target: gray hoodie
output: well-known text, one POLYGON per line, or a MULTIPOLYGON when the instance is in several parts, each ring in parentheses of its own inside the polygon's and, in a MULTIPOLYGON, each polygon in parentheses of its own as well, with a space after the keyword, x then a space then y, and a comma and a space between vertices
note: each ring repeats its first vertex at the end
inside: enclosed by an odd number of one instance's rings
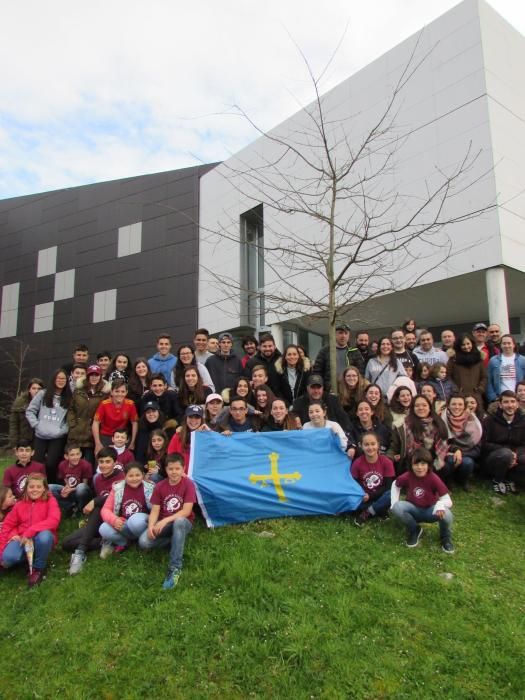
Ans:
POLYGON ((66 419, 67 409, 61 406, 59 401, 59 397, 54 397, 53 402, 53 407, 46 406, 43 402, 45 391, 43 390, 37 393, 26 410, 26 417, 28 422, 34 430, 36 437, 43 439, 50 440, 62 437, 68 433, 68 424, 66 419))

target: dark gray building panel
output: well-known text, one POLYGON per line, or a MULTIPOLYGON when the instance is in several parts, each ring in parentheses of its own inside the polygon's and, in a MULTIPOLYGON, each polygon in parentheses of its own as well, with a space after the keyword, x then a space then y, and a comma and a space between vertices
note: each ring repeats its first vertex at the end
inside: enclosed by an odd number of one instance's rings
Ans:
MULTIPOLYGON (((197 320, 198 256, 198 200, 200 175, 214 166, 201 166, 0 201, 0 286, 19 284, 16 338, 28 343, 33 349, 28 373, 49 376, 54 368, 70 358, 72 346, 79 341, 89 345, 92 358, 101 349, 128 351, 132 357, 153 354, 156 335, 162 331, 170 332, 175 342, 185 342, 191 339, 197 320), (116 289, 115 318, 93 323, 95 294, 116 289), (56 246, 56 268, 48 274, 37 277, 39 252, 56 246), (34 333, 35 309, 39 304, 47 317, 52 307, 52 329, 34 333), (119 230, 139 222, 142 228, 121 231, 121 257, 119 257, 119 230), (74 274, 73 294, 68 296, 68 290, 74 274), (134 251, 139 240, 140 251, 134 251)), ((12 338, 3 336, 0 340, 0 349, 10 349, 12 338)))

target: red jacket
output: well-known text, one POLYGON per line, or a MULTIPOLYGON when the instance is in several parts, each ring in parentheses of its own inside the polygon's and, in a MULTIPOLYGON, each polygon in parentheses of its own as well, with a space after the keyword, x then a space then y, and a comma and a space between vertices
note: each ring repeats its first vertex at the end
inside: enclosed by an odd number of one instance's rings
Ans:
POLYGON ((47 500, 39 499, 35 501, 29 500, 21 500, 17 502, 4 520, 0 534, 0 557, 8 543, 16 535, 27 538, 32 538, 41 531, 48 530, 52 532, 56 545, 57 539, 57 532, 61 517, 60 509, 55 498, 50 493, 47 500))

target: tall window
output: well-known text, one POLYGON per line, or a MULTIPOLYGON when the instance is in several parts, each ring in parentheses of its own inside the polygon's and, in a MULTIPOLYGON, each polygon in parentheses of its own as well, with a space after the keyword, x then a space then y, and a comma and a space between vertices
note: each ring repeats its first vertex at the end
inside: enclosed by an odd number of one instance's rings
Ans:
POLYGON ((241 262, 241 325, 249 326, 257 330, 265 324, 264 297, 264 243, 263 208, 262 204, 240 215, 241 262))

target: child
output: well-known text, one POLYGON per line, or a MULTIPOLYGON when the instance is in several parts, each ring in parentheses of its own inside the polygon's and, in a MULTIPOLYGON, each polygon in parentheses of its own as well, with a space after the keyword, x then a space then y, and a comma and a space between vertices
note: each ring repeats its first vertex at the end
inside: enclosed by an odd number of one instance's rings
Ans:
POLYGON ((8 513, 11 511, 16 502, 16 499, 10 487, 2 486, 0 488, 0 532, 3 526, 3 522, 8 513))
POLYGON ((196 497, 194 483, 184 474, 184 459, 181 453, 174 453, 167 456, 166 473, 167 477, 156 485, 150 500, 152 506, 147 529, 139 538, 139 547, 146 550, 163 546, 170 546, 170 553, 167 574, 162 585, 163 589, 168 590, 174 588, 178 582, 181 573, 185 540, 192 527, 194 518, 193 505, 196 501, 196 497))
POLYGON ((137 540, 148 527, 148 515, 151 509, 151 497, 154 487, 152 483, 144 480, 144 473, 140 464, 136 462, 130 462, 124 467, 125 479, 115 482, 101 510, 102 523, 99 529, 99 533, 102 538, 102 545, 100 555, 101 559, 106 559, 114 551, 118 554, 123 552, 129 545, 129 540, 137 540))
POLYGON ((310 420, 303 425, 303 430, 322 428, 331 429, 339 438, 341 449, 348 454, 349 458, 353 458, 355 451, 354 449, 347 449, 348 440, 344 432, 339 423, 327 419, 327 410, 325 405, 319 401, 312 401, 309 406, 308 411, 308 415, 310 420))
POLYGON ((88 483, 92 476, 92 467, 90 463, 82 458, 82 452, 80 447, 74 443, 67 443, 65 450, 64 459, 59 463, 58 470, 58 480, 63 483, 49 485, 49 489, 58 502, 60 507, 66 512, 72 513, 77 509, 82 510, 91 498, 91 490, 88 485, 88 483))
POLYGON ((398 477, 392 485, 391 494, 392 514, 407 526, 407 547, 416 547, 423 533, 420 522, 438 522, 442 547, 443 551, 450 554, 454 553, 450 529, 453 519, 451 511, 452 502, 446 487, 439 477, 432 470, 433 459, 431 453, 423 448, 418 448, 413 452, 410 470, 398 477), (406 488, 406 501, 399 501, 400 491, 406 488))
POLYGON ((447 403, 450 397, 450 396, 458 390, 456 384, 447 375, 447 365, 438 362, 432 366, 430 382, 434 387, 436 391, 438 401, 447 403))
POLYGON ((119 428, 113 432, 111 448, 112 447, 117 451, 117 466, 124 470, 124 467, 129 463, 134 461, 134 454, 132 450, 127 448, 128 434, 127 428, 119 428))
POLYGON ((151 482, 156 483, 162 480, 161 471, 163 472, 165 468, 168 444, 168 438, 166 433, 160 429, 156 429, 151 432, 148 446, 146 454, 146 464, 145 466, 147 470, 146 479, 151 482))
POLYGON ((76 575, 83 569, 87 556, 87 550, 99 549, 101 543, 98 534, 99 528, 102 523, 101 510, 112 488, 114 482, 124 479, 124 474, 116 465, 117 455, 115 450, 111 447, 101 448, 97 455, 98 468, 100 472, 95 475, 93 482, 95 496, 83 509, 83 513, 88 516, 86 524, 66 537, 62 542, 62 546, 65 551, 73 552, 70 562, 69 575, 76 575))
POLYGON ((40 473, 31 473, 27 479, 21 500, 16 503, 9 514, 5 518, 0 536, 0 567, 6 569, 22 563, 26 561, 26 547, 32 545, 33 549, 32 569, 28 575, 28 587, 37 586, 44 578, 48 557, 57 539, 57 532, 60 521, 60 510, 55 499, 49 492, 46 476, 40 473))
POLYGON ((34 451, 29 441, 20 439, 14 450, 16 458, 15 464, 8 467, 4 472, 2 484, 10 488, 17 500, 21 498, 24 490, 28 475, 32 473, 37 473, 46 474, 45 466, 41 463, 32 461, 34 451))
POLYGON ((357 458, 351 465, 351 475, 362 487, 365 491, 362 503, 353 522, 361 528, 371 517, 386 515, 390 507, 390 492, 392 483, 395 477, 394 465, 389 458, 380 454, 380 439, 374 432, 365 433, 361 442, 363 455, 357 458))
POLYGON ((127 427, 131 422, 131 440, 129 446, 130 450, 134 450, 138 427, 138 414, 134 402, 127 398, 127 386, 124 380, 118 379, 112 383, 110 398, 102 400, 99 404, 93 418, 92 425, 92 433, 94 441, 95 455, 104 446, 109 446, 115 431, 127 427))

